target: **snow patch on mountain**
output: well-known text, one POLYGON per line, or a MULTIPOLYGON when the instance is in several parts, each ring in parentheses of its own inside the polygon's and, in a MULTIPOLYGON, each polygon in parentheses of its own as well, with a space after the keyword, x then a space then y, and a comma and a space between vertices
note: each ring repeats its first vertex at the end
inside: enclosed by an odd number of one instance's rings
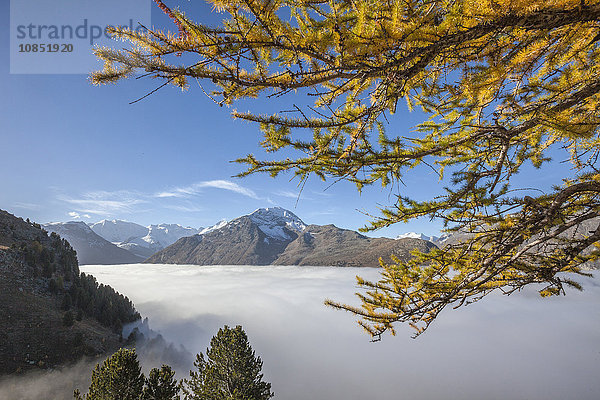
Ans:
POLYGON ((181 238, 184 237, 192 236, 199 233, 201 229, 198 229, 190 227, 184 227, 178 224, 160 224, 158 225, 150 225, 148 228, 148 232, 145 236, 141 238, 141 241, 136 241, 136 244, 142 245, 142 241, 147 243, 147 247, 152 248, 164 248, 174 243, 181 238))
POLYGON ((439 244, 443 244, 447 241, 453 238, 453 235, 448 233, 444 233, 437 239, 437 243, 439 244))
POLYGON ((214 225, 207 228, 201 229, 203 228, 200 229, 199 234, 205 234, 221 228, 222 228, 228 224, 228 221, 224 219, 214 225))

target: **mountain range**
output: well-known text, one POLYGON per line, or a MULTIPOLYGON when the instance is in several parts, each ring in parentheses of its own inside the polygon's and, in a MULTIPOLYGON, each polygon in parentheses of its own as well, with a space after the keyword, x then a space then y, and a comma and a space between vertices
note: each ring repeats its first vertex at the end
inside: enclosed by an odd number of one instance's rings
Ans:
POLYGON ((78 260, 80 264, 116 264, 135 263, 142 262, 146 257, 139 256, 108 241, 97 234, 85 223, 80 221, 73 221, 62 223, 49 223, 42 226, 49 232, 54 232, 67 240, 76 251, 78 260))
POLYGON ((104 220, 97 223, 91 224, 90 227, 95 233, 119 247, 145 259, 149 257, 156 252, 172 244, 182 237, 194 235, 201 232, 203 228, 196 229, 175 224, 165 224, 151 225, 146 227, 130 222, 119 220, 104 220))
POLYGON ((291 212, 278 207, 257 209, 251 214, 239 217, 211 231, 180 239, 172 245, 156 253, 145 262, 150 263, 161 263, 211 265, 294 265, 375 267, 379 266, 379 257, 388 257, 393 254, 403 260, 411 257, 410 252, 415 249, 426 251, 436 246, 432 243, 418 238, 404 238, 396 239, 367 237, 354 231, 339 228, 333 225, 307 225, 299 218, 291 212))
POLYGON ((440 238, 414 233, 407 233, 395 239, 385 238, 370 238, 353 231, 339 228, 333 225, 308 225, 292 212, 279 207, 259 209, 252 213, 229 221, 222 221, 208 228, 195 228, 172 224, 158 224, 145 227, 135 223, 119 220, 105 220, 88 225, 80 221, 45 224, 44 229, 59 234, 70 242, 77 252, 81 264, 116 264, 145 262, 208 265, 269 265, 323 265, 376 267, 380 256, 389 257, 392 253, 403 259, 410 257, 410 250, 417 249, 426 251, 439 242, 440 238))
POLYGON ((89 225, 81 221, 57 222, 42 225, 48 232, 55 232, 69 241, 77 253, 80 264, 115 264, 138 263, 143 261, 158 251, 172 244, 182 237, 196 234, 207 230, 202 228, 197 229, 176 224, 163 224, 144 226, 131 222, 119 220, 105 220, 89 225))

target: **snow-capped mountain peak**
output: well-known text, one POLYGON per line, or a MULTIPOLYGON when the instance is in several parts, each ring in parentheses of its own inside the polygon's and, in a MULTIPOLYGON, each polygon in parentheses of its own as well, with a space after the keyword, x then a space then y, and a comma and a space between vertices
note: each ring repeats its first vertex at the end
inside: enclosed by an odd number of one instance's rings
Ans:
POLYGON ((285 232, 284 227, 295 232, 301 232, 306 228, 306 224, 298 217, 290 211, 279 207, 273 207, 269 208, 261 208, 256 210, 248 216, 259 228, 264 233, 268 236, 276 239, 285 240, 289 240, 290 236, 285 232))
POLYGON ((139 224, 121 220, 106 220, 106 219, 90 225, 90 228, 97 234, 110 242, 117 243, 124 242, 131 238, 145 236, 149 229, 139 224))
POLYGON ((121 220, 103 220, 94 224, 90 224, 90 228, 98 235, 114 244, 135 254, 145 258, 157 251, 169 246, 182 237, 195 235, 203 228, 197 229, 189 227, 184 227, 178 224, 162 224, 152 225, 145 227, 138 224, 121 220))
POLYGON ((435 236, 428 236, 421 233, 412 232, 409 232, 398 235, 396 238, 397 239, 411 238, 416 239, 427 240, 425 241, 435 242, 439 240, 439 237, 435 236))

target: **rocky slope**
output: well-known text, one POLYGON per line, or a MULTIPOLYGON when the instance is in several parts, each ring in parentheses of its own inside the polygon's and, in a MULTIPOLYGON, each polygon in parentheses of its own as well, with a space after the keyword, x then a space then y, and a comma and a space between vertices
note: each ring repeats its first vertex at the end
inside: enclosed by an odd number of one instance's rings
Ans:
POLYGON ((293 213, 278 207, 257 210, 252 214, 240 217, 218 228, 205 233, 183 238, 149 258, 146 262, 206 265, 267 265, 271 264, 288 265, 346 266, 377 267, 379 256, 388 257, 391 253, 403 259, 410 257, 410 250, 417 249, 426 251, 435 245, 423 240, 410 238, 396 240, 385 238, 369 238, 353 231, 341 229, 331 225, 324 226, 312 225, 308 226, 293 213))
POLYGON ((392 260, 388 257, 393 254, 401 259, 407 259, 411 257, 410 251, 414 250, 427 251, 435 246, 431 242, 414 238, 391 239, 387 238, 369 238, 354 231, 337 228, 333 225, 320 226, 316 225, 310 225, 293 241, 287 246, 284 252, 277 257, 273 264, 286 265, 340 266, 347 267, 378 267, 380 256, 388 263, 392 260))
POLYGON ((130 301, 107 286, 100 287, 93 277, 80 274, 75 253, 69 243, 55 234, 48 235, 39 225, 15 217, 0 209, 0 375, 35 368, 48 368, 78 359, 85 355, 96 355, 112 351, 119 346, 121 324, 137 320, 139 316, 130 301))
POLYGON ((255 222, 247 215, 234 220, 222 227, 201 235, 197 235, 183 238, 149 258, 146 262, 151 263, 195 264, 200 265, 265 265, 272 264, 285 249, 289 242, 297 237, 297 233, 284 225, 261 225, 266 230, 271 229, 274 235, 270 236, 255 222))
POLYGON ((72 221, 63 223, 51 223, 43 225, 44 229, 50 232, 55 232, 68 241, 76 251, 79 263, 84 264, 118 264, 137 263, 143 261, 146 257, 139 256, 119 247, 98 235, 86 224, 80 221, 72 221))

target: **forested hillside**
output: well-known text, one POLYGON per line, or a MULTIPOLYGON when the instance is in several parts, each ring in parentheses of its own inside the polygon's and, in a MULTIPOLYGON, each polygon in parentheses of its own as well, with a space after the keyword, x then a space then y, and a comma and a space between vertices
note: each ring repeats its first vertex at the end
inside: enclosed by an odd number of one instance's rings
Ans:
POLYGON ((119 344, 122 325, 140 318, 131 301, 108 286, 97 283, 94 277, 79 272, 76 253, 67 241, 54 233, 49 235, 37 224, 22 220, 0 209, 0 320, 0 373, 12 373, 28 368, 44 368, 75 360, 84 355, 96 355, 112 350, 119 344))

